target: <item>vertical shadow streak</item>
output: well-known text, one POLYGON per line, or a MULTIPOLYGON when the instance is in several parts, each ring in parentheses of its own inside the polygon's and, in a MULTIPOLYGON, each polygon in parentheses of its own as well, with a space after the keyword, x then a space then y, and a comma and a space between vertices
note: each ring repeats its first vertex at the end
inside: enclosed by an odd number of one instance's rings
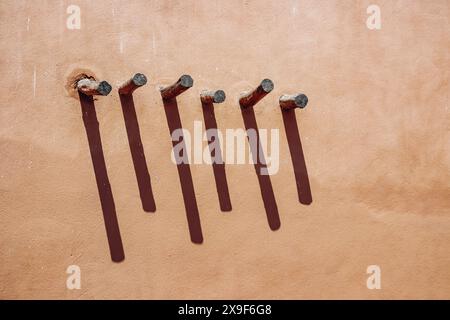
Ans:
MULTIPOLYGON (((189 164, 190 163, 184 163, 177 164, 177 166, 182 192, 190 235, 191 241, 199 244, 203 242, 203 238, 198 208, 189 164)), ((170 99, 163 99, 164 108, 170 133, 172 135, 173 132, 178 129, 182 129, 182 126, 177 103, 176 98, 170 99)), ((172 141, 174 148, 178 143, 182 143, 183 150, 186 150, 185 146, 184 137, 180 137, 180 142, 172 141)))
POLYGON ((138 185, 143 210, 147 212, 156 212, 156 207, 151 184, 151 180, 148 169, 142 142, 134 103, 132 94, 124 95, 119 94, 126 128, 129 144, 138 185))
POLYGON ((295 176, 299 202, 303 204, 308 205, 312 203, 312 198, 309 180, 304 156, 302 148, 301 140, 295 113, 295 110, 281 110, 282 115, 289 148, 291 156, 295 176))
POLYGON ((257 175, 264 204, 269 225, 272 230, 276 230, 280 228, 280 220, 277 205, 269 175, 262 175, 261 170, 265 165, 265 161, 261 146, 258 128, 253 107, 249 107, 245 109, 241 109, 242 115, 246 129, 247 130, 252 129, 256 131, 257 143, 255 144, 247 134, 248 139, 252 152, 256 174, 257 175))
POLYGON ((216 159, 212 164, 215 180, 217 192, 219 200, 221 211, 231 211, 232 209, 228 186, 225 169, 225 164, 222 158, 222 154, 221 150, 220 143, 215 143, 216 147, 214 150, 212 144, 218 136, 217 128, 217 124, 214 111, 214 107, 213 103, 206 103, 202 102, 202 107, 206 132, 207 132, 207 137, 212 159, 216 159))
POLYGON ((95 176, 101 204, 111 257, 112 261, 117 262, 123 261, 125 257, 117 218, 113 196, 108 176, 103 152, 98 120, 97 120, 94 102, 92 96, 88 96, 81 93, 79 94, 83 120, 86 130, 95 176))

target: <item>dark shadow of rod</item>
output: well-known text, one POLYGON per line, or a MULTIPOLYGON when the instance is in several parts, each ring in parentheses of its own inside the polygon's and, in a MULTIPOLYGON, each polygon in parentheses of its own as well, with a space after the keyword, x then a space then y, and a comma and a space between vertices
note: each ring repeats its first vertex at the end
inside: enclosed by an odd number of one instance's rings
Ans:
POLYGON ((306 205, 310 205, 312 202, 312 197, 309 179, 306 165, 299 131, 295 111, 296 108, 305 108, 308 102, 308 98, 303 94, 296 95, 282 95, 279 100, 287 139, 293 166, 299 202, 306 205))
POLYGON ((247 133, 248 140, 250 145, 254 166, 258 180, 264 205, 269 226, 271 230, 276 230, 280 228, 280 219, 277 206, 269 174, 261 174, 266 167, 264 156, 260 142, 260 138, 253 106, 272 90, 273 90, 273 82, 268 79, 264 79, 256 89, 242 96, 239 100, 241 108, 241 111, 247 133), (256 141, 249 136, 249 131, 255 132, 256 137, 256 141))
POLYGON ((201 97, 205 128, 212 161, 212 165, 221 212, 231 211, 232 209, 225 169, 225 164, 222 157, 222 153, 220 143, 218 139, 218 132, 216 119, 214 109, 214 103, 222 103, 225 99, 225 93, 221 90, 210 92, 202 92, 201 97))
POLYGON ((151 184, 151 179, 147 165, 138 122, 133 97, 133 91, 147 83, 145 75, 138 73, 120 87, 119 88, 119 94, 124 118, 130 150, 131 153, 143 210, 147 212, 156 212, 156 207, 151 184))
MULTIPOLYGON (((200 244, 203 242, 203 238, 199 214, 189 163, 187 160, 187 155, 181 154, 182 160, 177 164, 177 168, 181 185, 183 198, 185 206, 186 214, 191 241, 194 243, 200 244)), ((183 75, 176 83, 161 90, 161 95, 163 99, 163 104, 171 137, 175 130, 181 132, 182 126, 176 98, 176 96, 193 86, 193 81, 191 77, 187 75, 183 75)), ((186 150, 186 148, 183 135, 181 135, 178 142, 172 139, 173 148, 181 143, 182 150, 186 150)))

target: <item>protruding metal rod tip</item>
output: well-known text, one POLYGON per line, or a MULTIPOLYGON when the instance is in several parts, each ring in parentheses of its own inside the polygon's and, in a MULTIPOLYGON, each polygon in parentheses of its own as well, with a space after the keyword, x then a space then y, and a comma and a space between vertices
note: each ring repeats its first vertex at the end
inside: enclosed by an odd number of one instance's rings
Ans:
POLYGON ((300 108, 305 108, 308 102, 308 100, 307 96, 303 94, 299 94, 295 99, 295 101, 296 105, 300 108))
POLYGON ((187 88, 189 88, 193 86, 193 80, 191 76, 189 75, 182 75, 179 81, 181 86, 187 88))
POLYGON ((145 85, 147 83, 147 79, 145 75, 141 73, 136 73, 132 78, 128 80, 120 86, 118 90, 120 94, 124 95, 129 94, 131 94, 138 88, 145 85))
POLYGON ((145 75, 141 73, 136 73, 133 77, 133 83, 137 86, 142 86, 146 84, 147 83, 147 79, 145 75))
POLYGON ((264 79, 261 83, 261 88, 262 88, 264 92, 268 93, 272 91, 274 88, 274 83, 269 79, 264 79))
POLYGON ((242 109, 243 109, 254 106, 257 102, 259 102, 262 98, 273 90, 274 86, 273 82, 269 79, 264 79, 257 88, 250 92, 242 94, 239 100, 240 105, 242 109))
POLYGON ((214 103, 221 103, 225 101, 226 96, 224 91, 222 90, 217 90, 214 94, 214 103))
POLYGON ((101 95, 106 96, 112 91, 112 87, 109 83, 105 81, 101 81, 98 87, 98 91, 100 94, 101 95))
POLYGON ((200 94, 202 102, 207 103, 221 103, 225 101, 226 97, 225 92, 222 90, 218 90, 214 91, 204 91, 200 94))
POLYGON ((178 80, 177 82, 172 85, 166 87, 161 89, 161 96, 165 99, 169 99, 174 98, 191 87, 193 86, 193 80, 191 76, 189 75, 182 75, 178 80))
POLYGON ((111 85, 107 82, 105 81, 101 81, 99 82, 91 79, 85 78, 86 79, 82 79, 77 82, 77 90, 82 93, 89 96, 98 95, 106 96, 110 93, 112 89, 111 85))
POLYGON ((280 97, 279 100, 280 107, 284 110, 289 110, 297 108, 305 108, 308 102, 308 100, 307 96, 303 94, 289 95, 285 94, 280 97))

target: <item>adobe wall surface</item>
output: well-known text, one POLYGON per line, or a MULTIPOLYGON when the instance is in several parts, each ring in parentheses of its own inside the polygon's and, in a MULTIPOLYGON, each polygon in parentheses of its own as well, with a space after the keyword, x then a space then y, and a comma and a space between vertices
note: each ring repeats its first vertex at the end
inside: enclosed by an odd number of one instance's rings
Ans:
POLYGON ((448 95, 449 1, 375 1, 381 9, 382 29, 370 30, 366 27, 368 1, 106 1, 2 1, 0 5, 1 55, 0 164, 0 298, 92 298, 207 299, 396 298, 450 298, 450 136, 448 95), (191 74, 195 85, 177 98, 183 127, 193 133, 195 120, 204 122, 199 94, 204 89, 224 89, 228 99, 214 108, 219 129, 245 127, 238 103, 239 94, 257 85, 264 78, 272 79, 276 88, 254 107, 259 128, 280 129, 280 168, 271 178, 282 224, 278 231, 269 230, 256 174, 252 164, 225 166, 233 209, 227 213, 220 212, 212 168, 206 164, 191 165, 204 239, 201 245, 191 243, 177 169, 170 159, 172 146, 159 87, 174 82, 181 74, 191 74), (69 76, 85 71, 113 84, 111 95, 94 100, 104 152, 126 258, 122 263, 111 262, 94 172, 78 96, 67 84, 69 76), (145 213, 142 209, 117 87, 137 71, 147 74, 148 84, 134 93, 136 111, 157 209, 155 213, 145 213), (281 94, 303 92, 310 98, 307 108, 295 111, 314 200, 310 206, 299 204, 291 160, 278 99, 281 94), (81 269, 81 290, 66 289, 66 267, 77 264, 81 269), (368 265, 381 267, 382 290, 369 290, 366 286, 368 265), (73 3, 81 8, 81 30, 67 29, 67 7, 73 3))

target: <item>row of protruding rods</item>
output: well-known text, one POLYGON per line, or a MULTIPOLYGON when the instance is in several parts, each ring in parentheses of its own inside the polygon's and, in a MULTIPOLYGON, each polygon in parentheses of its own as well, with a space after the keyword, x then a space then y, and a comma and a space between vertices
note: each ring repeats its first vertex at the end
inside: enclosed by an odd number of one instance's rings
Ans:
MULTIPOLYGON (((269 79, 264 79, 257 88, 250 92, 243 94, 239 100, 240 105, 243 109, 254 105, 259 102, 262 98, 273 90, 274 86, 273 82, 269 79)), ((77 81, 77 89, 85 95, 99 95, 106 96, 111 92, 112 88, 108 82, 104 81, 96 81, 88 78, 77 81)), ((193 80, 191 76, 187 75, 183 75, 173 84, 161 89, 161 96, 165 99, 174 98, 188 89, 193 86, 193 80)), ((297 108, 305 108, 309 99, 303 94, 284 94, 279 99, 280 107, 285 110, 297 108)), ((147 80, 146 76, 142 73, 138 73, 118 87, 118 93, 124 95, 133 93, 138 88, 146 84, 147 80)), ((225 101, 225 93, 222 89, 215 91, 204 91, 200 94, 202 102, 219 103, 225 101)))
MULTIPOLYGON (((85 78, 77 81, 77 88, 80 93, 80 100, 99 192, 112 260, 118 262, 124 260, 124 252, 116 215, 114 202, 105 164, 94 104, 92 96, 97 95, 107 96, 113 89, 108 82, 85 78)), ((156 210, 148 171, 139 131, 132 94, 137 88, 144 86, 147 82, 146 75, 138 73, 118 87, 124 114, 131 151, 144 211, 152 212, 156 210)), ((288 111, 298 108, 304 108, 308 102, 308 98, 303 94, 297 94, 289 95, 285 94, 278 99, 282 112, 294 169, 300 203, 308 204, 312 201, 308 177, 295 116, 288 111)), ((189 163, 182 163, 177 165, 186 212, 191 241, 195 243, 203 243, 203 238, 199 215, 189 163)), ((183 75, 175 83, 160 90, 164 105, 170 133, 177 129, 181 129, 181 123, 176 98, 180 94, 193 86, 193 78, 188 75, 183 75)), ((255 115, 252 107, 275 88, 273 82, 265 78, 255 89, 240 96, 239 102, 246 129, 255 129, 257 136, 257 146, 251 146, 252 150, 261 150, 259 135, 255 115)), ((280 226, 280 220, 272 186, 269 175, 261 175, 261 163, 265 163, 263 153, 258 151, 254 163, 269 226, 273 230, 277 230, 280 226)), ((213 104, 225 101, 225 93, 222 89, 213 91, 204 91, 200 94, 205 118, 205 126, 217 130, 217 126, 213 109, 213 104)), ((221 211, 231 211, 231 204, 226 178, 224 164, 212 163, 220 205, 221 211)))

